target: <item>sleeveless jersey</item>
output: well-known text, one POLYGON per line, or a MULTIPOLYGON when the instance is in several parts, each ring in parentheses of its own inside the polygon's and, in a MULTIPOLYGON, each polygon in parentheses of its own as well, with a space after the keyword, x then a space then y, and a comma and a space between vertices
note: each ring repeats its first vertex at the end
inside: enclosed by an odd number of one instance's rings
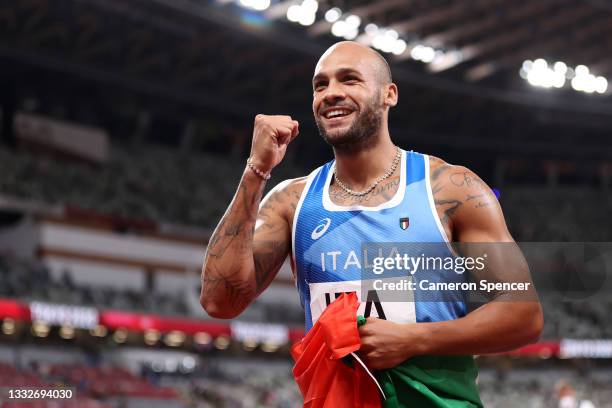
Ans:
MULTIPOLYGON (((402 151, 400 179, 396 194, 389 201, 374 207, 358 205, 340 206, 333 203, 329 195, 329 188, 335 165, 334 160, 316 169, 309 175, 295 212, 292 231, 293 257, 296 282, 305 315, 305 330, 309 330, 328 304, 343 292, 356 292, 361 302, 359 314, 381 317, 399 323, 441 321, 455 319, 466 315, 466 305, 462 297, 440 301, 432 301, 417 288, 405 300, 389 302, 369 302, 361 296, 362 268, 367 261, 363 257, 362 244, 367 243, 395 242, 415 245, 419 255, 449 257, 454 257, 436 210, 430 185, 429 156, 410 151, 402 151), (433 251, 431 246, 418 246, 422 243, 438 243, 433 251)), ((428 270, 426 275, 418 273, 411 276, 406 271, 406 276, 413 279, 421 275, 431 281, 447 281, 448 272, 428 270)), ((453 273, 453 280, 466 281, 467 277, 453 273)))

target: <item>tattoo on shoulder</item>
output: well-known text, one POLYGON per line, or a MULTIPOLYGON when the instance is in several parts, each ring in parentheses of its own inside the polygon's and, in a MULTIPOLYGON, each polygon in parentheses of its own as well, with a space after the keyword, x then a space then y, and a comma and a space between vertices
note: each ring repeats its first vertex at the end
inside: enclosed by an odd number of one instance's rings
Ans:
POLYGON ((450 182, 454 185, 458 187, 466 186, 469 187, 476 184, 484 185, 485 184, 479 177, 472 173, 467 171, 458 172, 452 173, 449 177, 450 182))
POLYGON ((473 195, 467 193, 466 201, 477 201, 477 204, 474 204, 474 208, 485 208, 493 206, 496 204, 496 201, 491 199, 492 198, 488 197, 483 193, 479 194, 473 195))
POLYGON ((473 206, 476 208, 482 208, 489 207, 494 204, 490 202, 481 202, 479 201, 477 205, 473 206))
POLYGON ((272 196, 263 204, 259 210, 258 215, 261 216, 266 216, 269 212, 274 210, 276 202, 276 200, 274 196, 272 196))
POLYGON ((432 192, 434 196, 444 188, 444 183, 440 180, 440 176, 452 168, 452 166, 445 163, 433 170, 430 177, 431 178, 432 192))
POLYGON ((470 201, 474 199, 480 198, 484 196, 484 194, 480 194, 474 195, 467 194, 466 201, 470 201))
POLYGON ((300 196, 300 195, 296 190, 292 189, 288 189, 284 192, 289 204, 294 211, 297 207, 297 203, 299 202, 300 196))
POLYGON ((435 181, 439 178, 441 174, 451 169, 452 167, 451 165, 444 163, 438 167, 431 173, 431 177, 433 181, 435 181))

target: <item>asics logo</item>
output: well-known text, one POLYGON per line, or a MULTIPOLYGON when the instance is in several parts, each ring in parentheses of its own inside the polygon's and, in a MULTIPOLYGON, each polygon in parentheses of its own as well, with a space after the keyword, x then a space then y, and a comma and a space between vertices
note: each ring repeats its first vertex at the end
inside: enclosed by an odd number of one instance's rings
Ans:
POLYGON ((325 218, 320 221, 320 222, 318 226, 314 229, 311 235, 312 240, 316 240, 318 239, 326 232, 329 227, 331 223, 331 219, 329 218, 325 218))

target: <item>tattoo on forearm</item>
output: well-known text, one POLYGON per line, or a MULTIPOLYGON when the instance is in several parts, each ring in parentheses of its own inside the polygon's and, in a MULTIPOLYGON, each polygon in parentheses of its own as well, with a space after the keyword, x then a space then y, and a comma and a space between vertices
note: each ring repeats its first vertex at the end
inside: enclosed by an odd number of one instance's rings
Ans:
POLYGON ((252 298, 253 286, 252 282, 245 281, 231 265, 243 261, 245 256, 250 256, 252 249, 252 240, 254 233, 255 221, 258 211, 257 204, 261 199, 262 189, 252 191, 246 183, 241 183, 228 212, 224 216, 213 234, 207 248, 205 264, 207 268, 202 275, 202 296, 214 298, 221 292, 225 295, 228 302, 238 308, 244 308, 252 298))
POLYGON ((218 258, 223 256, 235 237, 241 234, 241 223, 229 224, 226 219, 223 219, 220 224, 216 233, 213 234, 208 246, 208 254, 213 257, 218 258))
POLYGON ((262 196, 262 191, 254 192, 249 192, 246 184, 241 184, 240 190, 244 203, 244 210, 250 209, 253 221, 257 215, 258 209, 257 203, 261 200, 262 196))
POLYGON ((218 258, 222 257, 235 238, 242 235, 244 239, 248 239, 252 237, 253 233, 254 222, 257 212, 257 208, 256 204, 261 198, 262 191, 254 192, 249 192, 246 184, 241 183, 234 201, 241 201, 243 206, 242 211, 239 211, 240 217, 233 219, 230 214, 225 214, 210 240, 208 247, 208 254, 213 257, 218 258))
POLYGON ((209 268, 208 273, 203 276, 202 281, 202 293, 204 297, 214 297, 217 292, 224 290, 229 303, 236 306, 238 308, 244 308, 248 303, 248 296, 243 296, 250 290, 247 284, 240 283, 240 281, 236 279, 232 279, 232 275, 225 274, 214 265, 210 265, 209 268))

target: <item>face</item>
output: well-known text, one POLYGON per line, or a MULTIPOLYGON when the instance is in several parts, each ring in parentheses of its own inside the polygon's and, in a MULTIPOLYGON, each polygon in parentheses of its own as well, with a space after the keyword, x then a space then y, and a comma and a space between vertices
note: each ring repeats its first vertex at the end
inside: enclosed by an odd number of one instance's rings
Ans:
POLYGON ((359 52, 364 53, 363 50, 347 50, 340 48, 336 48, 322 57, 317 65, 313 79, 313 111, 316 123, 322 136, 326 142, 336 148, 349 149, 356 149, 364 147, 376 141, 377 136, 382 124, 384 109, 381 84, 369 55, 365 58, 360 58, 359 52))

